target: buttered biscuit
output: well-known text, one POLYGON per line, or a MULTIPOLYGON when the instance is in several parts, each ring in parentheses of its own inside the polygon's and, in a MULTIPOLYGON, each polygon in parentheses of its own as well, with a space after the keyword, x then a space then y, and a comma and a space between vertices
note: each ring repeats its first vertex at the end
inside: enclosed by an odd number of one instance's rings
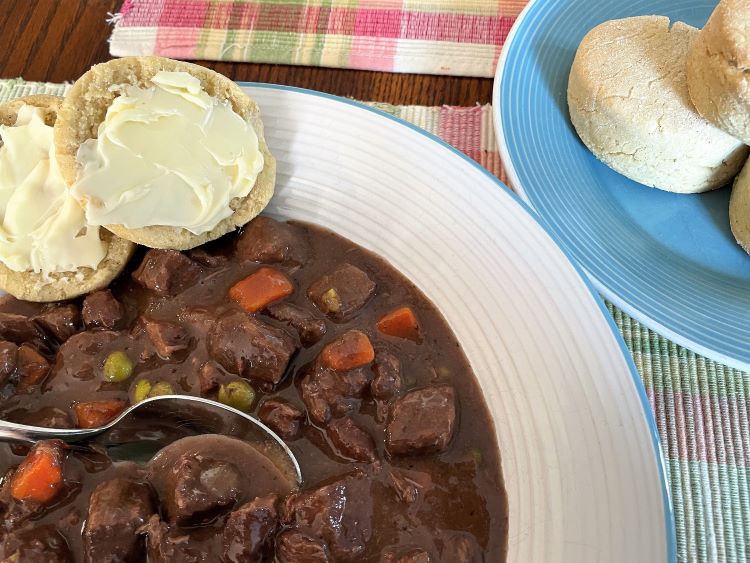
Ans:
POLYGON ((32 301, 56 301, 71 298, 107 286, 124 268, 135 246, 105 230, 87 225, 82 208, 70 195, 54 158, 53 129, 61 102, 60 97, 37 95, 17 99, 0 106, 0 208, 3 214, 0 229, 0 287, 17 298, 32 301))
POLYGON ((93 67, 73 85, 61 109, 55 136, 58 162, 74 196, 85 209, 89 223, 102 225, 123 238, 154 248, 188 249, 217 238, 248 222, 264 208, 274 193, 275 162, 266 145, 258 107, 233 81, 201 66, 158 57, 131 57, 110 61, 93 67))

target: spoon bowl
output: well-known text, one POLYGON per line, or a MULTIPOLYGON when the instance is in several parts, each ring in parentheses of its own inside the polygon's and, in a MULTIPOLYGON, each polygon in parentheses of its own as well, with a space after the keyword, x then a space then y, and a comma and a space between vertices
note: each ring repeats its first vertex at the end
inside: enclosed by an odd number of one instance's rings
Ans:
POLYGON ((147 461, 160 449, 181 438, 204 434, 219 434, 239 438, 250 443, 265 455, 284 473, 291 476, 299 487, 302 483, 302 476, 299 464, 292 452, 279 436, 259 420, 243 412, 218 402, 198 397, 179 395, 164 395, 146 399, 125 409, 120 415, 104 426, 87 429, 53 429, 26 425, 0 420, 0 441, 33 442, 45 439, 60 439, 68 443, 74 443, 89 440, 107 449, 110 456, 113 460, 147 461))

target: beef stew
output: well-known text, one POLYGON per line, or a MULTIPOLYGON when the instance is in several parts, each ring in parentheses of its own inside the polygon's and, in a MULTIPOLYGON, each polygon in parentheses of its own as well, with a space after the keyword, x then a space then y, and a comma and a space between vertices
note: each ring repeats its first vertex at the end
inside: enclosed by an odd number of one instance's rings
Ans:
POLYGON ((43 306, 7 298, 0 304, 0 416, 11 421, 55 427, 93 427, 111 420, 129 404, 160 394, 192 394, 218 400, 256 416, 283 438, 300 462, 305 483, 299 491, 250 445, 235 438, 214 435, 183 438, 160 452, 146 465, 112 461, 98 448, 69 447, 57 441, 41 442, 31 449, 0 444, 0 470, 6 471, 0 490, 1 534, 0 561, 117 561, 444 562, 503 561, 506 549, 507 507, 493 425, 478 385, 456 339, 436 308, 405 278, 379 257, 320 227, 259 217, 241 231, 191 251, 147 250, 134 256, 131 269, 108 288, 76 301, 43 306))

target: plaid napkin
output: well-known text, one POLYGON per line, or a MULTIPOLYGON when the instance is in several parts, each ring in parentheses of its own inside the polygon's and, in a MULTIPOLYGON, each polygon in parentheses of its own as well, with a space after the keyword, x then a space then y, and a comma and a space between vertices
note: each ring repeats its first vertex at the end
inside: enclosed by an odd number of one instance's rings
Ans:
MULTIPOLYGON (((676 528, 678 562, 718 561, 739 562, 750 561, 750 375, 709 360, 684 349, 644 327, 611 304, 606 304, 632 355, 643 382, 659 431, 672 497, 676 528)), ((439 136, 476 160, 504 181, 505 177, 495 143, 491 106, 451 107, 396 106, 384 104, 371 104, 382 110, 413 123, 439 136)), ((64 94, 67 86, 59 84, 25 82, 21 80, 0 80, 0 103, 12 98, 33 93, 64 94)))
POLYGON ((501 47, 515 19, 527 0, 125 0, 120 12, 113 17, 114 27, 110 41, 110 52, 114 56, 155 54, 178 59, 205 59, 318 66, 415 73, 489 77, 493 76, 501 47))

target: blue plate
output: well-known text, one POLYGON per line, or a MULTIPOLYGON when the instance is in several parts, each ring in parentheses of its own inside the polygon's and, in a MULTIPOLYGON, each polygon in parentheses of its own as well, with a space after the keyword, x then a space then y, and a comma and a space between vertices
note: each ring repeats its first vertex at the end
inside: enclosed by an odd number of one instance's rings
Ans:
POLYGON ((750 370, 750 258, 736 243, 729 228, 728 205, 731 186, 705 194, 687 195, 671 194, 633 182, 599 162, 580 141, 569 119, 566 92, 569 72, 577 46, 588 31, 605 20, 656 13, 702 28, 716 4, 709 0, 536 0, 522 13, 511 32, 498 66, 494 94, 495 119, 501 154, 513 187, 539 213, 543 222, 571 256, 578 261, 604 296, 642 323, 682 345, 718 361, 743 370, 750 370))

